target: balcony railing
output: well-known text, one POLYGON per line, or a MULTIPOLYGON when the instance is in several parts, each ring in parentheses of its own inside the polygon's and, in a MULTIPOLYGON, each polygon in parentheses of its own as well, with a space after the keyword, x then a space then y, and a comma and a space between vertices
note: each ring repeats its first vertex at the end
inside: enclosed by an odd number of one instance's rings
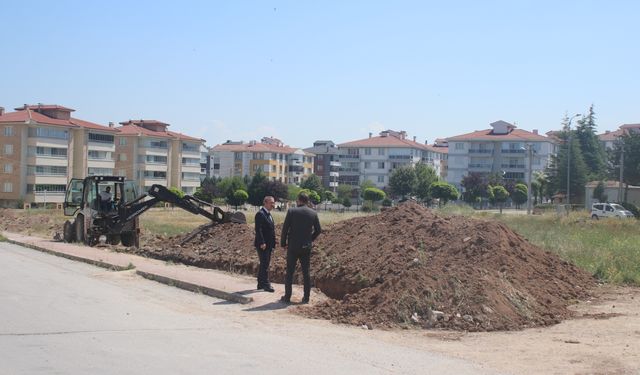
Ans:
POLYGON ((514 154, 524 154, 525 150, 515 149, 501 149, 501 153, 514 154))
POLYGON ((468 152, 474 154, 493 154, 493 149, 469 149, 468 152))
POLYGON ((410 155, 389 155, 389 159, 410 159, 413 157, 410 155))
POLYGON ((340 158, 349 159, 359 159, 359 155, 354 155, 348 154, 346 155, 340 155, 340 158))
POLYGON ((523 164, 502 164, 501 166, 502 168, 517 169, 524 169, 525 167, 525 165, 523 164))
POLYGON ((467 166, 470 168, 485 169, 491 169, 492 167, 492 165, 490 164, 485 164, 471 163, 467 166))

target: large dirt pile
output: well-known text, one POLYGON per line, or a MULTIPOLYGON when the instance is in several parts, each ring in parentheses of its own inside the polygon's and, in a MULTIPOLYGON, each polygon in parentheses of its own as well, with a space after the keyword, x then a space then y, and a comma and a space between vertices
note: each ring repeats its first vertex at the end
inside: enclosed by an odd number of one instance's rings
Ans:
MULTIPOLYGON (((410 325, 468 330, 507 330, 553 324, 571 315, 566 306, 586 296, 595 282, 590 275, 556 256, 532 245, 501 223, 464 217, 444 217, 413 203, 407 203, 373 216, 350 219, 327 227, 317 241, 312 258, 312 274, 315 286, 333 299, 299 311, 307 316, 330 319, 341 323, 386 326, 410 325)), ((253 229, 249 226, 225 224, 207 230, 183 247, 178 246, 184 237, 158 238, 139 251, 147 255, 204 267, 254 274, 257 268, 257 257, 253 248, 253 229)), ((272 262, 271 279, 281 283, 284 278, 284 252, 279 248, 272 262)))

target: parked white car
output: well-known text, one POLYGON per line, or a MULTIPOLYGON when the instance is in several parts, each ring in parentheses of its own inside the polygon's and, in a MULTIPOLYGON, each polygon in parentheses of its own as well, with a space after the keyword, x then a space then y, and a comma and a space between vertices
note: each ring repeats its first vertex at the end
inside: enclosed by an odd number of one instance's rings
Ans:
POLYGON ((592 219, 607 218, 613 217, 620 218, 633 218, 634 214, 626 209, 622 206, 618 204, 612 203, 593 203, 592 206, 591 215, 592 219))

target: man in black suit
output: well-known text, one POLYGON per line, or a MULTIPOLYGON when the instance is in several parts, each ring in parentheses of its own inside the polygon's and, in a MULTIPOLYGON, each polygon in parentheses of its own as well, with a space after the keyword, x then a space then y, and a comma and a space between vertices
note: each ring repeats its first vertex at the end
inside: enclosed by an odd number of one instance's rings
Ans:
POLYGON ((270 212, 275 207, 275 199, 271 196, 266 196, 263 201, 263 207, 255 214, 255 238, 254 243, 260 260, 259 271, 257 277, 257 289, 262 289, 268 292, 275 292, 269 281, 268 272, 272 252, 276 245, 275 225, 270 212))
POLYGON ((303 275, 304 285, 304 295, 301 303, 305 304, 309 302, 310 292, 310 276, 309 272, 312 243, 321 233, 321 228, 316 211, 309 207, 309 195, 302 191, 297 198, 297 207, 289 209, 286 215, 282 230, 281 241, 281 246, 287 249, 287 265, 285 283, 285 294, 280 300, 285 303, 290 303, 292 291, 293 276, 297 261, 300 260, 303 275))

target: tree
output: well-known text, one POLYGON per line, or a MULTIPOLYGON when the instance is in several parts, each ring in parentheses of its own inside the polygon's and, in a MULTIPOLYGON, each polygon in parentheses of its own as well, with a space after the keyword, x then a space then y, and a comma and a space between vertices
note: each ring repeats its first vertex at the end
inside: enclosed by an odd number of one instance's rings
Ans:
POLYGON ((288 199, 295 202, 300 191, 304 190, 297 185, 291 184, 287 187, 288 192, 287 195, 288 195, 288 199))
POLYGON ((540 188, 541 188, 540 184, 537 180, 533 179, 531 182, 531 193, 534 199, 534 200, 533 204, 536 205, 538 204, 538 197, 541 196, 540 188))
POLYGON ((351 204, 351 199, 348 197, 344 197, 342 201, 342 205, 346 208, 347 208, 351 207, 352 203, 351 204))
POLYGON ((198 199, 210 203, 214 200, 212 199, 218 195, 219 195, 219 189, 217 186, 217 179, 210 177, 205 177, 201 182, 200 187, 196 189, 196 192, 192 195, 198 199))
POLYGON ((414 193, 416 197, 424 202, 428 202, 431 198, 429 191, 430 185, 439 180, 434 168, 428 165, 421 163, 415 165, 416 182, 415 186, 414 193))
POLYGON ((247 200, 249 197, 248 193, 246 191, 239 189, 234 192, 231 201, 229 202, 230 204, 235 206, 237 211, 239 205, 243 205, 247 200))
MULTIPOLYGON (((315 205, 319 204, 321 201, 321 196, 316 192, 312 190, 306 189, 301 189, 300 192, 302 192, 306 193, 309 197, 310 202, 315 205)), ((297 200, 297 196, 296 194, 296 198, 297 200)))
POLYGON ((288 186, 283 183, 279 181, 263 181, 264 196, 273 196, 277 200, 288 199, 288 186))
POLYGON ((509 197, 509 193, 504 187, 500 185, 495 185, 497 186, 490 186, 493 203, 497 203, 499 205, 500 213, 502 214, 503 205, 509 197))
POLYGON ((365 200, 371 201, 372 203, 378 201, 385 199, 386 195, 385 192, 377 188, 367 188, 364 192, 363 196, 365 200))
POLYGON ((249 183, 247 192, 249 196, 248 202, 252 205, 256 206, 260 206, 263 202, 265 195, 265 184, 268 180, 267 176, 259 169, 256 172, 249 183))
POLYGON ((461 184, 465 189, 463 196, 464 201, 474 205, 481 197, 486 195, 487 183, 480 173, 472 172, 467 175, 461 180, 461 184))
POLYGON ((557 155, 552 155, 550 164, 547 168, 546 173, 548 177, 548 190, 550 196, 558 192, 567 192, 567 160, 568 156, 567 152, 570 148, 569 162, 570 160, 570 180, 571 202, 577 203, 583 196, 585 188, 584 188, 587 178, 587 170, 580 149, 580 144, 574 135, 575 131, 571 131, 571 137, 569 137, 570 133, 567 129, 569 119, 565 117, 564 124, 565 130, 558 135, 565 143, 559 147, 557 155), (570 142, 567 141, 571 138, 570 142))
POLYGON ((338 198, 343 199, 346 197, 351 198, 353 194, 353 188, 351 185, 341 184, 337 186, 337 194, 338 198))
POLYGON ((323 197, 324 201, 333 201, 336 197, 334 193, 328 190, 327 190, 323 192, 323 197))
POLYGON ((417 180, 415 171, 413 166, 407 165, 394 169, 389 179, 389 187, 394 195, 400 196, 402 200, 406 199, 406 195, 410 194, 414 189, 417 180))
POLYGON ((446 206, 449 200, 455 200, 459 198, 459 193, 453 185, 443 181, 438 181, 431 184, 430 189, 430 196, 434 198, 439 199, 439 204, 440 206, 443 202, 446 206))
POLYGON ((324 191, 320 177, 314 174, 310 174, 300 185, 301 188, 316 192, 320 194, 324 191))
POLYGON ((232 204, 231 202, 234 201, 234 193, 238 190, 242 190, 246 192, 247 188, 242 178, 238 176, 231 177, 227 177, 223 179, 217 184, 220 189, 221 194, 227 201, 227 203, 232 204))
POLYGON ((360 195, 364 200, 364 191, 369 188, 375 188, 376 186, 372 181, 368 179, 364 179, 362 183, 360 185, 360 195))
POLYGON ((516 208, 520 208, 520 207, 523 203, 527 202, 528 193, 528 189, 526 185, 519 183, 520 184, 516 184, 514 190, 512 194, 512 198, 516 205, 516 208))
POLYGON ((604 178, 606 174, 606 164, 607 160, 605 151, 596 134, 596 130, 594 106, 591 104, 588 115, 579 120, 575 131, 575 135, 579 142, 580 148, 587 170, 587 179, 591 181, 604 178))
POLYGON ((605 202, 609 199, 605 193, 605 186, 603 181, 600 181, 594 189, 592 196, 592 198, 597 199, 599 203, 600 202, 605 202))
POLYGON ((614 148, 610 154, 609 173, 610 178, 615 180, 619 179, 621 152, 624 149, 623 183, 630 185, 640 185, 640 134, 631 132, 629 134, 625 134, 620 137, 618 142, 615 143, 614 148))
POLYGON ((177 196, 181 198, 183 198, 185 195, 185 193, 180 189, 176 187, 169 187, 169 189, 168 190, 177 196))

